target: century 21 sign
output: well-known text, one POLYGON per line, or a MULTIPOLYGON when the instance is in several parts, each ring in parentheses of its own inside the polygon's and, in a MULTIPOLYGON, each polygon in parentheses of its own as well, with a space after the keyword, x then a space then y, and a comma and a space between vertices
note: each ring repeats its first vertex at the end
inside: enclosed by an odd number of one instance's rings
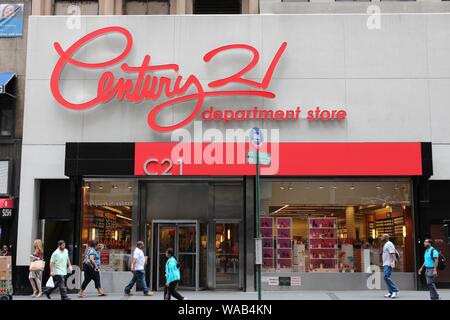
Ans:
POLYGON ((245 50, 251 53, 251 58, 247 65, 238 72, 225 78, 212 81, 207 84, 208 89, 203 86, 198 77, 192 74, 187 77, 179 75, 174 79, 155 75, 159 71, 168 71, 179 72, 179 64, 171 64, 151 65, 151 55, 145 55, 140 66, 131 66, 123 62, 131 51, 133 42, 132 34, 126 29, 116 26, 112 26, 96 30, 84 36, 64 50, 58 42, 53 43, 59 57, 51 76, 51 90, 54 97, 63 107, 74 110, 86 110, 113 100, 137 103, 148 100, 155 101, 162 97, 168 98, 164 102, 154 106, 148 115, 148 125, 153 129, 160 132, 171 131, 185 126, 194 120, 202 109, 206 97, 243 96, 254 96, 273 99, 275 94, 267 90, 274 73, 275 69, 287 46, 286 42, 282 43, 272 59, 270 64, 265 72, 261 82, 250 80, 245 77, 259 62, 259 51, 251 45, 243 44, 233 44, 222 46, 210 51, 203 56, 203 61, 208 64, 218 53, 235 50, 245 50), (83 69, 104 69, 120 63, 120 68, 125 75, 135 76, 135 80, 124 77, 115 77, 111 71, 104 71, 98 80, 96 96, 87 102, 77 103, 69 101, 63 97, 60 88, 60 76, 67 64, 83 69), (75 59, 74 55, 84 46, 92 42, 97 38, 109 34, 120 34, 127 40, 124 50, 116 57, 110 60, 96 63, 83 62, 75 59), (189 101, 196 101, 194 109, 186 118, 181 121, 164 126, 157 123, 157 114, 167 107, 189 101), (246 86, 246 90, 208 90, 225 86, 230 84, 238 84, 246 86))

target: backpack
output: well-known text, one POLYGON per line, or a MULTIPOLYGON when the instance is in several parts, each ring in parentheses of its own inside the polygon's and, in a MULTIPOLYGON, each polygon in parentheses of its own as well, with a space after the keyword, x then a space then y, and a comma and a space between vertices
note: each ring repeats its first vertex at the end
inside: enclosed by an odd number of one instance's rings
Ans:
MULTIPOLYGON (((444 270, 446 267, 446 260, 445 258, 439 250, 438 251, 438 264, 437 269, 440 270, 444 270)), ((437 249, 433 248, 432 248, 430 252, 431 257, 434 262, 433 251, 437 249)))

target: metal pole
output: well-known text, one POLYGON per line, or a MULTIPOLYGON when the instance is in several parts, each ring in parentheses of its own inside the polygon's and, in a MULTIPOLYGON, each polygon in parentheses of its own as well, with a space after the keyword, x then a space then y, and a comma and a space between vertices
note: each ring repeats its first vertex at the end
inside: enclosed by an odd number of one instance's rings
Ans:
MULTIPOLYGON (((259 187, 260 189, 259 174, 259 148, 257 148, 256 157, 256 177, 255 181, 256 185, 256 203, 255 207, 256 227, 256 239, 260 240, 260 216, 259 218, 260 212, 259 208, 260 204, 260 192, 259 187)), ((261 264, 257 264, 256 267, 257 278, 258 300, 261 300, 261 264)))

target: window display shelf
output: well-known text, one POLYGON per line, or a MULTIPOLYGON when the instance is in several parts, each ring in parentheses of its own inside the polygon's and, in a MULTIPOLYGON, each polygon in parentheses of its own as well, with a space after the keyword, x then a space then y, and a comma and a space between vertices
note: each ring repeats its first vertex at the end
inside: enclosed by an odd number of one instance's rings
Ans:
POLYGON ((310 250, 309 265, 310 272, 335 272, 338 268, 338 237, 337 218, 333 217, 325 217, 321 218, 308 218, 308 230, 310 250))
POLYGON ((262 265, 265 270, 270 271, 274 271, 275 258, 274 241, 274 225, 272 217, 261 217, 260 222, 260 230, 262 243, 263 257, 262 265))
POLYGON ((277 266, 277 270, 284 271, 292 270, 293 265, 292 252, 292 218, 286 217, 276 217, 277 234, 276 245, 277 266))

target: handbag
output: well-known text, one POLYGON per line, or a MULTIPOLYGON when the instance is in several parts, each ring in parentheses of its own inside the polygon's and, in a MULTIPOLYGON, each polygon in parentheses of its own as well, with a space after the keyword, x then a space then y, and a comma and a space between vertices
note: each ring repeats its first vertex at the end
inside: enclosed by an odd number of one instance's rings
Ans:
POLYGON ((45 261, 43 260, 36 260, 30 263, 30 265, 29 270, 33 272, 40 272, 44 271, 45 267, 45 261))

